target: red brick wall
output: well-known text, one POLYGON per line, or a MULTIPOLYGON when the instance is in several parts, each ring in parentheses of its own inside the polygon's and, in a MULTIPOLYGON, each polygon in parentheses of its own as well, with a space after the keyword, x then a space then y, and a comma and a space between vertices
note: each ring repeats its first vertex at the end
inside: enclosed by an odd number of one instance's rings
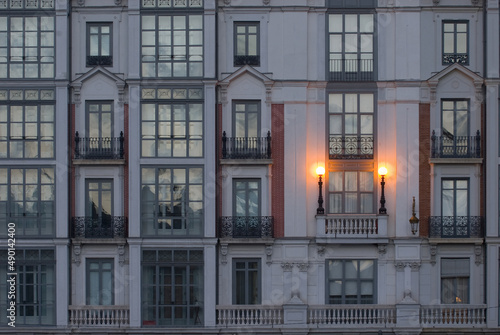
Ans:
POLYGON ((272 113, 271 146, 273 163, 272 168, 272 192, 271 196, 272 214, 274 218, 274 237, 284 237, 284 154, 284 104, 273 104, 271 109, 272 113))
POLYGON ((420 145, 419 154, 419 218, 419 234, 423 237, 427 237, 429 233, 429 226, 428 221, 431 214, 431 185, 430 166, 429 161, 431 149, 430 111, 430 104, 426 103, 421 103, 419 107, 419 141, 420 145))

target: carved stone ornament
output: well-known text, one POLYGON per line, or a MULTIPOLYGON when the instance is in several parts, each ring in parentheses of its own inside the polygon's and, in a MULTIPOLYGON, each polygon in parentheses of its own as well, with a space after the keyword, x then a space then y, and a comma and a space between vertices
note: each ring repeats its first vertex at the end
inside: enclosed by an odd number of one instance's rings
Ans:
POLYGON ((379 244, 378 247, 378 251, 379 255, 385 255, 387 251, 387 245, 385 244, 379 244))
POLYGON ((404 271, 404 269, 406 265, 404 262, 396 262, 395 265, 396 271, 404 271))
POLYGON ((266 245, 266 263, 267 265, 271 265, 272 264, 272 260, 273 246, 271 245, 266 245))
POLYGON ((433 4, 437 6, 438 5, 439 5, 440 0, 433 0, 433 4))
POLYGON ((436 245, 431 245, 430 248, 431 264, 434 265, 436 264, 437 246, 436 245))
POLYGON ((227 260, 228 246, 227 244, 221 244, 220 252, 221 254, 221 263, 223 264, 227 264, 227 260))
POLYGON ((118 251, 119 261, 119 265, 122 266, 124 265, 126 261, 125 258, 125 247, 122 243, 121 245, 118 245, 118 251))
POLYGON ((78 5, 83 6, 85 5, 85 0, 79 0, 77 1, 78 5))
POLYGON ((472 5, 475 6, 479 5, 479 0, 471 0, 472 5))
POLYGON ((122 1, 123 0, 116 0, 114 1, 115 5, 121 5, 122 1))
POLYGON ((326 251, 326 250, 325 246, 321 245, 318 245, 317 248, 317 252, 318 256, 323 257, 326 251))
POLYGON ((420 262, 413 262, 409 263, 409 265, 411 269, 411 271, 415 271, 413 272, 419 271, 421 264, 420 262))
POLYGON ((227 6, 229 6, 231 4, 231 0, 224 0, 224 4, 227 6))
POLYGON ((283 271, 288 271, 288 272, 292 271, 293 267, 293 263, 284 263, 282 264, 281 265, 282 269, 283 267, 283 271))
POLYGON ((81 262, 80 256, 81 254, 81 245, 79 244, 75 244, 73 247, 73 259, 72 259, 75 264, 79 266, 81 262))
POLYGON ((474 247, 475 259, 475 263, 476 265, 480 265, 482 262, 482 247, 481 245, 477 245, 474 247))
POLYGON ((263 0, 263 5, 267 5, 266 6, 270 4, 270 0, 263 0))
POLYGON ((306 272, 308 270, 309 266, 309 264, 307 263, 299 263, 295 265, 298 267, 298 268, 300 272, 306 272))

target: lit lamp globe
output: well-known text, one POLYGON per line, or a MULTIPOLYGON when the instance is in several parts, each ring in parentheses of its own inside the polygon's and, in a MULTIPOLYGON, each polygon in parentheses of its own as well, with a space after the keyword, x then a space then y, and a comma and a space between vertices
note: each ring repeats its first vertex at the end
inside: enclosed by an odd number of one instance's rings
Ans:
POLYGON ((316 173, 319 176, 323 176, 325 173, 325 168, 321 166, 319 166, 318 168, 317 166, 316 173))

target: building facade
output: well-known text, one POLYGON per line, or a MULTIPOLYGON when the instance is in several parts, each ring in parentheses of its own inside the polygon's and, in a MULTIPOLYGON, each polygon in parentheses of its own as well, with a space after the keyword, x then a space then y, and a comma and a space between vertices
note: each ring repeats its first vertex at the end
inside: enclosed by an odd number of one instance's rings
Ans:
POLYGON ((0 0, 0 259, 5 265, 0 266, 0 334, 162 334, 329 334, 354 332, 362 334, 497 334, 500 330, 500 231, 500 119, 500 3, 496 0, 0 0))

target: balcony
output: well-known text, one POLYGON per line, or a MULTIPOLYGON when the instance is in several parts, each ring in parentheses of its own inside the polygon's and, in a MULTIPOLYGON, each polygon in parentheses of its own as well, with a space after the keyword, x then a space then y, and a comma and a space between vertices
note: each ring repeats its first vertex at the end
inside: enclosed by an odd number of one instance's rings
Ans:
POLYGON ((273 238, 273 225, 274 221, 272 216, 224 216, 220 218, 220 231, 219 238, 273 238))
POLYGON ((216 306, 216 322, 218 326, 232 327, 233 326, 270 326, 283 324, 283 310, 281 306, 244 305, 234 305, 230 306, 216 306))
POLYGON ((317 239, 360 239, 387 238, 387 215, 382 215, 378 216, 374 214, 370 215, 348 214, 334 214, 336 215, 317 216, 317 239))
POLYGON ((309 306, 308 311, 308 323, 315 325, 324 325, 342 327, 364 327, 394 327, 396 324, 396 306, 376 305, 327 305, 325 306, 309 306))
POLYGON ((113 57, 111 56, 87 56, 86 59, 86 65, 89 66, 95 66, 99 65, 104 66, 112 66, 113 61, 113 57))
POLYGON ((93 306, 69 306, 69 327, 129 327, 129 310, 128 306, 112 306, 97 305, 93 306))
POLYGON ((124 159, 124 137, 123 132, 120 132, 120 137, 111 137, 93 138, 79 137, 79 133, 76 131, 75 138, 75 146, 74 159, 110 159, 114 160, 119 159, 124 159))
POLYGON ((329 141, 329 159, 373 159, 374 140, 373 136, 330 136, 329 141))
POLYGON ((373 59, 334 59, 330 61, 330 81, 374 81, 374 63, 373 59))
POLYGON ((226 133, 224 130, 222 140, 222 158, 225 159, 271 159, 271 136, 269 130, 267 136, 268 137, 226 137, 226 133))
POLYGON ((481 327, 486 326, 486 317, 487 305, 454 304, 452 305, 443 305, 421 306, 420 311, 420 322, 423 327, 451 327, 464 328, 481 327))
POLYGON ((235 55, 234 58, 234 66, 241 66, 246 65, 259 66, 260 64, 260 56, 258 55, 235 55))
POLYGON ((431 216, 429 219, 429 238, 483 238, 483 218, 479 216, 431 216))
POLYGON ((443 136, 436 136, 434 129, 431 138, 431 158, 481 158, 481 139, 479 130, 478 129, 475 136, 454 136, 453 134, 449 133, 443 136))
POLYGON ((442 64, 444 65, 448 65, 457 63, 463 65, 469 65, 469 58, 467 53, 443 53, 442 64))
POLYGON ((121 216, 110 216, 95 218, 88 216, 84 217, 73 217, 72 221, 73 235, 74 238, 104 238, 108 239, 119 238, 127 238, 127 217, 121 216))

